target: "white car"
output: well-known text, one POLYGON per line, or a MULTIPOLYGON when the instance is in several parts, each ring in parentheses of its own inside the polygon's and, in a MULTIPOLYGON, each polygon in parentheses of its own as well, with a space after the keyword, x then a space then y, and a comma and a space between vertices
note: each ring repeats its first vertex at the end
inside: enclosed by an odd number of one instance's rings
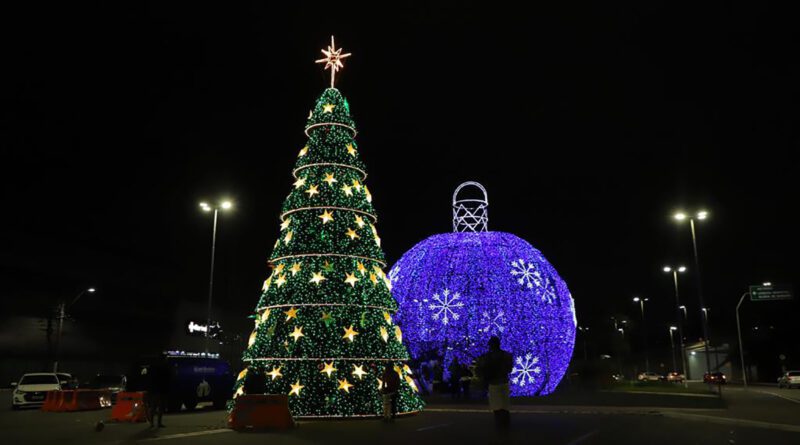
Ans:
POLYGON ((22 376, 19 382, 12 383, 13 390, 12 393, 12 409, 16 409, 28 406, 40 406, 44 403, 47 392, 53 390, 60 390, 61 388, 58 376, 54 373, 30 373, 22 376))
POLYGON ((662 376, 654 372, 643 372, 638 375, 637 378, 638 381, 658 381, 662 380, 662 376))
POLYGON ((779 388, 783 388, 785 387, 789 388, 796 387, 800 387, 800 371, 787 371, 778 381, 779 388))

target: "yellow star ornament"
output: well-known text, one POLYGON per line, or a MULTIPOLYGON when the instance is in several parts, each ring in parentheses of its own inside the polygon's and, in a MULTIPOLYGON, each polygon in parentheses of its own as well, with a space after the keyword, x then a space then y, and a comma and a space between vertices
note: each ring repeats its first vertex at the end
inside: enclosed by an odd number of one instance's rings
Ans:
POLYGON ((306 178, 304 177, 300 177, 296 179, 296 180, 293 184, 295 188, 299 188, 305 185, 306 183, 306 178))
POLYGON ((351 238, 351 240, 355 240, 356 238, 360 238, 360 237, 352 228, 348 228, 345 235, 351 238))
POLYGON ((298 157, 301 157, 307 154, 308 150, 308 146, 304 146, 300 151, 298 157))
POLYGON ((280 371, 281 371, 281 367, 280 366, 278 367, 273 367, 272 371, 268 372, 267 375, 270 375, 272 380, 274 381, 276 379, 283 376, 280 371))
POLYGON ((359 228, 363 228, 365 224, 365 222, 361 216, 356 215, 355 218, 355 224, 359 226, 359 228))
POLYGON ((292 306, 289 310, 284 312, 286 315, 286 320, 287 322, 291 320, 292 318, 296 318, 297 314, 297 309, 293 307, 292 306))
POLYGON ((334 220, 333 217, 332 212, 328 211, 330 210, 325 210, 323 214, 318 216, 318 217, 322 219, 322 223, 325 224, 329 222, 334 220))
POLYGON ((358 262, 357 265, 357 269, 359 273, 363 276, 365 273, 367 269, 366 268, 361 262, 358 262))
POLYGON ((284 230, 288 228, 291 222, 291 220, 292 219, 288 218, 282 221, 280 226, 281 230, 284 230))
POLYGON ((400 343, 402 343, 402 332, 399 326, 395 326, 395 336, 396 340, 400 343))
POLYGON ((346 147, 349 154, 354 157, 356 156, 356 150, 353 146, 352 144, 348 144, 346 147))
POLYGON ((289 270, 291 273, 292 271, 292 276, 295 276, 301 269, 301 263, 294 263, 290 269, 289 270))
POLYGON ((350 284, 352 288, 356 285, 354 284, 360 280, 354 276, 356 275, 352 273, 346 273, 346 276, 345 283, 350 284))
POLYGON ((302 327, 297 326, 299 327, 295 327, 294 331, 289 336, 293 337, 295 342, 297 342, 300 338, 305 336, 302 331, 302 327))
POLYGON ((342 338, 347 338, 350 342, 354 341, 355 336, 359 334, 359 333, 354 330, 352 325, 348 328, 344 328, 345 332, 342 338))
POLYGON ((270 309, 266 309, 261 315, 260 319, 261 323, 263 323, 267 321, 270 315, 271 311, 270 309))
POLYGON ((287 244, 290 242, 293 236, 293 232, 292 231, 288 231, 284 238, 284 243, 287 244))
POLYGON ((308 282, 313 283, 319 285, 322 281, 327 279, 322 275, 321 271, 318 273, 312 273, 312 277, 310 281, 308 282))
POLYGON ((339 380, 337 378, 339 385, 338 389, 343 390, 347 393, 349 393, 349 388, 353 387, 353 385, 348 382, 346 378, 345 379, 339 380))
POLYGON ((358 366, 356 365, 352 365, 354 366, 354 370, 351 374, 355 376, 360 380, 362 379, 364 375, 368 374, 367 372, 363 370, 363 365, 358 366))
POLYGON ((409 386, 411 387, 414 392, 418 392, 419 391, 417 386, 413 379, 410 376, 406 375, 405 378, 406 381, 409 386))
POLYGON ((312 185, 304 192, 306 193, 311 197, 312 197, 320 192, 318 192, 318 188, 316 185, 312 185))
POLYGON ((382 339, 383 339, 384 342, 388 342, 388 333, 385 327, 381 326, 379 331, 382 339))
POLYGON ((329 362, 331 363, 326 363, 325 362, 324 367, 320 372, 325 374, 329 377, 331 377, 332 373, 336 372, 337 370, 333 365, 333 361, 329 362))
POLYGON ((346 196, 351 196, 353 195, 352 191, 352 187, 347 185, 344 185, 341 189, 343 190, 346 196))
POLYGON ((289 396, 293 395, 300 396, 300 392, 303 387, 304 389, 304 386, 300 384, 299 379, 298 379, 295 384, 291 384, 291 389, 289 393, 289 396))
POLYGON ((286 274, 280 274, 280 275, 276 280, 275 282, 276 284, 279 288, 286 282, 285 275, 286 274))
POLYGON ((333 104, 327 104, 323 105, 323 112, 326 113, 332 113, 335 107, 335 105, 333 104))
POLYGON ((332 173, 326 173, 325 178, 322 180, 327 183, 328 183, 328 185, 332 187, 334 182, 335 184, 337 181, 332 173))

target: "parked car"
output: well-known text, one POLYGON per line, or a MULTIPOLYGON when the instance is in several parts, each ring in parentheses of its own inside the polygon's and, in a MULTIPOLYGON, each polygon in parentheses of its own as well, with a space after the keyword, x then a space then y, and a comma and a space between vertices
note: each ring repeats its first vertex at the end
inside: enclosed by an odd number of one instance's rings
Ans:
POLYGON ((664 378, 664 380, 668 382, 674 382, 681 383, 685 381, 685 375, 681 373, 675 372, 669 372, 664 378))
POLYGON ((116 400, 118 393, 126 390, 127 380, 125 375, 120 375, 98 374, 89 382, 88 386, 92 389, 102 389, 109 390, 111 394, 111 400, 113 404, 116 400))
POLYGON ((782 376, 778 379, 778 384, 779 388, 791 388, 795 386, 800 387, 800 371, 788 371, 782 376))
POLYGON ((637 378, 638 381, 660 381, 663 377, 660 375, 654 372, 643 372, 638 375, 637 378))
POLYGON ((54 373, 29 373, 23 375, 18 382, 12 383, 12 409, 16 409, 29 406, 41 406, 44 402, 47 391, 62 389, 58 376, 54 373))
POLYGON ((711 373, 705 373, 703 379, 703 383, 722 384, 726 384, 726 375, 721 372, 713 372, 711 373))
POLYGON ((55 374, 59 381, 62 390, 67 390, 78 389, 79 385, 78 380, 68 373, 56 372, 55 374))
MULTIPOLYGON (((214 407, 218 409, 224 408, 228 400, 232 397, 235 378, 228 362, 219 358, 177 355, 170 355, 165 357, 171 373, 167 406, 167 410, 173 412, 180 411, 183 405, 188 410, 194 410, 200 402, 212 402, 214 407)), ((142 360, 132 368, 127 377, 127 391, 143 391, 147 389, 147 371, 153 362, 160 359, 154 357, 142 360)))

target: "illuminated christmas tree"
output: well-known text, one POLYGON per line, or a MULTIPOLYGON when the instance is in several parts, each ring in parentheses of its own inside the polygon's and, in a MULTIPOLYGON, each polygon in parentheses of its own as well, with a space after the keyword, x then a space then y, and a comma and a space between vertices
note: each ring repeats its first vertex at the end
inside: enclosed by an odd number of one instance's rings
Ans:
POLYGON ((255 327, 242 358, 249 366, 240 373, 235 389, 237 396, 244 393, 247 379, 261 373, 266 377, 266 394, 288 394, 291 413, 297 417, 376 416, 382 414, 381 376, 387 367, 400 375, 401 384, 397 404, 398 413, 418 412, 423 405, 407 361, 410 357, 402 342, 402 330, 392 321, 397 305, 390 292, 391 282, 384 272, 386 265, 376 226, 377 217, 372 204, 372 196, 365 182, 367 175, 355 141, 356 131, 347 100, 333 87, 335 75, 348 55, 335 48, 333 39, 321 62, 331 71, 331 87, 325 90, 309 114, 306 126, 307 143, 300 151, 293 171, 294 183, 280 214, 280 233, 269 261, 271 272, 264 282, 261 296, 254 315, 255 327))

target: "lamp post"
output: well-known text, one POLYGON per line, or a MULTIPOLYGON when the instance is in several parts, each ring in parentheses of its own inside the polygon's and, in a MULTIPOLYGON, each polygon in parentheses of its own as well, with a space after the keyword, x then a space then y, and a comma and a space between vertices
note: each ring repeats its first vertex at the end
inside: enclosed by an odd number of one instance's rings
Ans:
POLYGON ((678 367, 677 366, 675 356, 675 349, 674 345, 673 332, 678 329, 677 327, 673 326, 669 326, 670 343, 672 352, 673 371, 674 370, 678 367))
POLYGON ((588 361, 587 338, 589 329, 589 327, 583 327, 579 326, 578 329, 582 334, 583 339, 584 359, 586 361, 588 361))
POLYGON ((213 219, 212 242, 210 268, 209 287, 206 330, 205 335, 205 352, 209 353, 209 334, 211 323, 213 288, 213 284, 215 260, 215 251, 217 227, 218 215, 220 209, 225 210, 230 210, 232 207, 232 203, 228 200, 221 202, 219 206, 212 206, 205 202, 201 202, 200 206, 204 212, 211 212, 213 209, 213 219))
MULTIPOLYGON (((700 307, 705 308, 705 304, 702 289, 701 273, 699 265, 699 259, 696 235, 695 220, 705 220, 708 216, 708 211, 701 210, 693 215, 682 212, 678 212, 674 214, 674 219, 680 222, 689 219, 692 238, 693 251, 694 257, 698 298, 700 307)), ((704 350, 706 358, 706 372, 710 374, 711 371, 709 345, 710 341, 709 336, 709 332, 708 319, 704 315, 703 322, 704 350)))
POLYGON ((645 326, 644 302, 650 300, 647 298, 634 297, 632 302, 639 302, 641 310, 642 330, 644 340, 645 352, 645 371, 649 373, 649 358, 648 349, 647 334, 645 326))
MULTIPOLYGON (((680 311, 683 310, 684 318, 686 318, 686 307, 680 304, 678 278, 678 273, 684 273, 687 269, 683 266, 674 267, 670 266, 665 266, 662 270, 666 273, 672 273, 673 277, 674 290, 675 296, 677 317, 678 319, 677 327, 679 338, 682 368, 682 372, 688 379, 688 373, 686 365, 684 340, 683 325, 683 320, 680 316, 680 311)), ((672 335, 672 329, 669 334, 672 335)))
POLYGON ((746 296, 748 296, 750 292, 746 292, 741 296, 736 308, 736 318, 738 339, 740 356, 742 373, 743 385, 746 390, 747 387, 747 382, 745 362, 744 356, 740 322, 740 314, 739 310, 746 296))
POLYGON ((94 288, 83 289, 68 305, 64 299, 59 303, 58 310, 58 324, 56 342, 55 358, 53 368, 53 373, 58 372, 58 367, 60 355, 61 338, 63 327, 63 322, 66 317, 66 311, 67 307, 71 307, 73 305, 86 293, 93 293, 97 290, 94 288))

